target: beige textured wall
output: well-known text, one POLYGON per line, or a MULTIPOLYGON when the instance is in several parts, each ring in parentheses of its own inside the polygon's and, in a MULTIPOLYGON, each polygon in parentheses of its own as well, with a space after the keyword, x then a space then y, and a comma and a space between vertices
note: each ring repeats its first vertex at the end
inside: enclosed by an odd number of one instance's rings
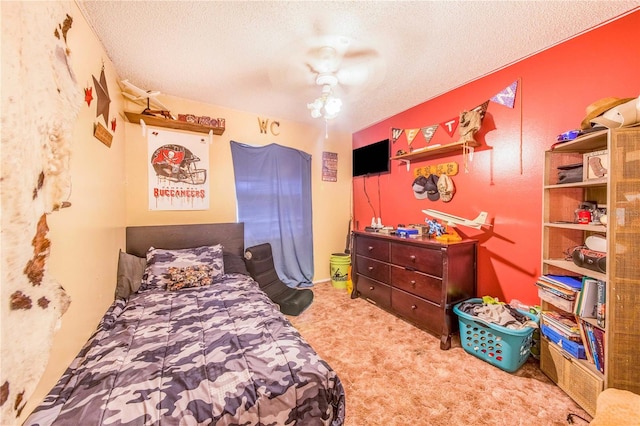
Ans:
POLYGON ((128 76, 117 76, 106 53, 75 5, 71 2, 74 22, 68 40, 72 53, 73 69, 82 88, 93 86, 92 74, 98 79, 103 62, 111 99, 109 119, 116 118, 117 126, 110 149, 93 137, 94 122, 106 124, 102 117, 96 118, 97 98, 94 87, 92 106, 83 103, 74 132, 71 172, 73 189, 70 200, 73 206, 48 217, 52 244, 51 255, 48 265, 52 274, 68 292, 72 302, 55 337, 49 364, 35 392, 23 411, 20 421, 24 420, 54 385, 96 327, 100 319, 112 301, 115 288, 118 250, 125 247, 124 227, 130 225, 145 225, 236 221, 236 208, 230 140, 256 145, 274 143, 302 150, 312 155, 313 227, 315 264, 314 282, 329 280, 330 253, 344 251, 350 213, 351 181, 351 135, 329 131, 329 138, 325 139, 323 121, 311 126, 190 101, 165 95, 161 100, 175 113, 182 112, 226 118, 226 130, 223 136, 214 136, 214 143, 210 147, 209 185, 211 193, 210 210, 189 212, 149 211, 147 195, 147 146, 139 125, 126 122, 123 110, 139 112, 144 108, 123 99, 117 82, 128 76), (338 152, 338 183, 321 181, 322 151, 338 152), (259 118, 280 121, 280 126, 274 128, 279 135, 260 133, 259 118))
MULTIPOLYGON (((329 266, 331 253, 344 251, 350 213, 351 175, 351 134, 329 131, 329 137, 325 140, 324 123, 320 120, 313 126, 282 120, 277 117, 269 117, 186 100, 170 96, 160 96, 160 100, 175 114, 189 113, 199 116, 221 117, 226 119, 226 129, 223 135, 213 137, 213 143, 209 147, 210 170, 208 176, 211 194, 210 209, 205 211, 150 211, 147 193, 148 180, 147 176, 148 154, 146 139, 142 134, 140 124, 126 123, 126 164, 127 176, 126 193, 127 215, 127 225, 218 222, 235 222, 237 212, 233 169, 230 146, 230 140, 257 146, 273 143, 301 150, 312 155, 313 230, 314 234, 314 282, 328 280, 330 276, 329 266), (323 151, 338 152, 338 182, 326 182, 321 179, 323 151), (258 116, 262 120, 279 121, 280 125, 272 128, 277 135, 272 134, 268 125, 266 134, 259 131, 258 116)), ((140 112, 142 107, 128 101, 126 111, 140 112)))
POLYGON ((39 384, 22 413, 21 420, 37 405, 56 382, 96 327, 100 319, 112 301, 115 287, 118 249, 124 246, 125 202, 125 190, 124 183, 125 127, 119 113, 122 108, 122 98, 117 84, 118 78, 101 45, 91 31, 74 3, 69 2, 73 23, 67 37, 71 52, 72 66, 81 89, 93 85, 92 75, 99 79, 101 69, 104 64, 110 98, 110 119, 116 117, 117 125, 110 149, 93 136, 94 123, 99 122, 108 127, 101 115, 96 119, 97 101, 95 87, 90 107, 83 101, 74 131, 72 146, 71 165, 72 189, 70 198, 71 206, 48 216, 47 220, 50 228, 51 252, 47 266, 51 274, 65 289, 71 298, 71 305, 62 318, 61 327, 56 333, 48 366, 39 384))

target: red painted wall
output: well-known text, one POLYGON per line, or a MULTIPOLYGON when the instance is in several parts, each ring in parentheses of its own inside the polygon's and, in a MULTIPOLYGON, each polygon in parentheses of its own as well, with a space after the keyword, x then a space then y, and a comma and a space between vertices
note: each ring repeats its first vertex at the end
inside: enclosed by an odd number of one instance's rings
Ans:
MULTIPOLYGON (((492 226, 481 231, 466 227, 456 228, 461 235, 479 240, 478 259, 478 296, 491 295, 509 303, 514 298, 528 304, 538 304, 536 281, 541 265, 542 176, 544 153, 556 140, 557 134, 580 127, 587 105, 606 96, 633 97, 640 95, 640 10, 525 59, 353 134, 353 148, 391 137, 391 128, 419 128, 447 121, 466 109, 474 108, 518 80, 518 91, 513 109, 490 101, 482 127, 476 138, 480 143, 465 174, 462 153, 412 163, 408 173, 405 165, 393 160, 391 173, 353 178, 353 212, 355 229, 362 229, 371 223, 372 216, 380 216, 384 225, 423 223, 427 217, 421 210, 429 208, 473 219, 482 210, 487 211, 492 226), (452 177, 457 192, 450 203, 416 199, 411 188, 416 168, 452 161, 458 162, 460 172, 452 177)), ((429 144, 446 144, 459 140, 458 131, 451 137, 440 127, 429 144)), ((392 147, 392 156, 399 148, 408 151, 407 139, 403 133, 392 147)), ((425 138, 419 133, 411 144, 414 149, 426 146, 425 138)))

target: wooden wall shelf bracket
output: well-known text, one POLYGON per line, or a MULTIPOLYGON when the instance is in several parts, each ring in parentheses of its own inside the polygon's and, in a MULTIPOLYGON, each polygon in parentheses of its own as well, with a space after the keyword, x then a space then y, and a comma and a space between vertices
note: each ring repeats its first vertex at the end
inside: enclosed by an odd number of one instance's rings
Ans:
MULTIPOLYGON (((458 151, 463 152, 465 142, 461 141, 456 142, 443 145, 435 145, 415 150, 409 153, 391 157, 390 159, 406 163, 407 170, 409 172, 411 161, 417 161, 432 158, 445 156, 450 153, 458 151)), ((475 141, 470 141, 466 142, 468 147, 476 148, 480 144, 475 141)))
POLYGON ((132 123, 139 123, 143 128, 143 136, 145 133, 145 126, 147 125, 195 132, 209 134, 210 142, 212 141, 212 135, 221 135, 225 132, 225 127, 211 127, 193 123, 169 119, 160 117, 129 112, 125 111, 125 114, 128 120, 132 123))

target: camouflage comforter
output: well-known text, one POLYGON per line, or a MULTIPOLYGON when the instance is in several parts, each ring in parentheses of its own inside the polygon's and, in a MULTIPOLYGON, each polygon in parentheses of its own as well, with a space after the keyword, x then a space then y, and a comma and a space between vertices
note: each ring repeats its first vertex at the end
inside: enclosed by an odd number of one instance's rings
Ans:
POLYGON ((25 425, 339 425, 344 421, 344 391, 337 375, 315 352, 251 279, 241 274, 229 274, 220 282, 208 286, 175 291, 153 290, 134 294, 128 301, 117 299, 106 313, 94 334, 41 405, 29 417, 25 425))

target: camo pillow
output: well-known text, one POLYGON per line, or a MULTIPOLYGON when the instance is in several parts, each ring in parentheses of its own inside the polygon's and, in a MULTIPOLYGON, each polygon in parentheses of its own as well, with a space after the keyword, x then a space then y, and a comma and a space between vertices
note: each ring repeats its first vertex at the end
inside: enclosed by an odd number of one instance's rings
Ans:
POLYGON ((146 278, 139 291, 152 290, 166 290, 172 282, 169 270, 170 267, 181 268, 199 265, 206 265, 210 268, 209 275, 212 282, 221 281, 224 274, 223 249, 221 244, 210 246, 204 246, 182 249, 162 249, 150 247, 146 255, 147 262, 145 272, 146 278))
POLYGON ((195 265, 193 266, 188 266, 183 268, 169 267, 169 273, 171 281, 167 286, 167 291, 175 291, 183 288, 202 287, 211 284, 213 281, 210 275, 211 269, 208 265, 195 265))

